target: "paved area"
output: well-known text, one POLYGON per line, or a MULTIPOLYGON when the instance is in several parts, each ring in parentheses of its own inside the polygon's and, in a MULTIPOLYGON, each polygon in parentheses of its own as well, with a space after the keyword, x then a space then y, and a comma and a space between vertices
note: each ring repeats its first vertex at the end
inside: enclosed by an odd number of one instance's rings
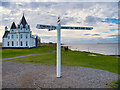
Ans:
POLYGON ((33 56, 37 55, 41 55, 45 54, 54 53, 55 51, 54 49, 52 52, 44 53, 34 54, 24 55, 15 57, 7 58, 0 59, 0 61, 13 59, 24 57, 33 56))
POLYGON ((3 88, 106 88, 106 84, 110 84, 110 83, 115 81, 118 79, 118 75, 107 71, 95 69, 90 68, 78 67, 66 66, 62 66, 62 77, 60 78, 56 78, 56 66, 41 65, 37 65, 30 63, 23 64, 21 63, 9 62, 5 62, 2 64, 2 68, 3 72, 2 74, 3 80, 3 88))

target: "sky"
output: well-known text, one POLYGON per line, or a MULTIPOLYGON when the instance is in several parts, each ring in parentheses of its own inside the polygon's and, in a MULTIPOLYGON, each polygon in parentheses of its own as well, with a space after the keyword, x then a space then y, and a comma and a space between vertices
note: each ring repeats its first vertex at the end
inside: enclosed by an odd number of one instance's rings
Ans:
POLYGON ((33 35, 38 35, 41 39, 42 42, 56 42, 57 40, 57 34, 56 30, 52 31, 49 31, 46 29, 41 30, 36 28, 36 25, 39 24, 53 25, 57 25, 57 17, 60 16, 61 18, 61 25, 66 26, 78 26, 83 27, 81 26, 88 27, 92 27, 94 28, 90 31, 84 30, 61 30, 61 42, 65 44, 72 44, 91 43, 114 43, 118 42, 118 32, 118 20, 119 22, 118 15, 118 4, 117 0, 116 2, 106 2, 92 2, 93 0, 90 2, 56 2, 57 0, 54 2, 49 2, 46 0, 44 1, 46 2, 40 2, 36 0, 38 2, 34 2, 30 0, 27 1, 29 2, 22 2, 24 1, 19 2, 15 1, 11 2, 9 2, 6 0, 4 1, 6 2, 0 2, 0 17, 1 15, 0 22, 0 42, 2 42, 2 37, 4 33, 5 29, 3 28, 6 26, 8 26, 8 30, 9 30, 13 21, 14 21, 16 25, 19 24, 20 21, 24 11, 24 15, 28 23, 29 24, 33 35))

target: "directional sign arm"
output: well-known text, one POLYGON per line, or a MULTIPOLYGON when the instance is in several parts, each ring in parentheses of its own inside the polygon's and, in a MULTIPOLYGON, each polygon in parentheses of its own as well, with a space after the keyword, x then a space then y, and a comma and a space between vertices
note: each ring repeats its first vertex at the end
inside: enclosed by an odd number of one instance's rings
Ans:
POLYGON ((69 29, 82 30, 92 30, 94 28, 90 27, 73 27, 69 26, 71 27, 67 26, 61 26, 61 29, 69 29))
POLYGON ((57 27, 52 25, 47 25, 37 24, 36 28, 41 29, 51 29, 52 30, 57 29, 57 27))
MULTIPOLYGON (((61 29, 69 29, 82 30, 92 30, 94 28, 92 27, 78 27, 66 26, 61 26, 61 29)), ((49 25, 45 25, 37 24, 36 28, 41 29, 48 29, 48 31, 54 30, 57 29, 57 26, 49 25)))

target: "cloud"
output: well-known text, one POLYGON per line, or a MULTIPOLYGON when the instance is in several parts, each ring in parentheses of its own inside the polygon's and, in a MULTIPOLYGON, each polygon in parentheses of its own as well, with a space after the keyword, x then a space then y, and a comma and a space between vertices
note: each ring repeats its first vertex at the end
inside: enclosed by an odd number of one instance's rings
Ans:
POLYGON ((100 34, 94 34, 91 36, 100 36, 100 34))
POLYGON ((83 34, 86 35, 92 35, 90 34, 83 34))
MULTIPOLYGON (((30 2, 10 2, 9 3, 5 2, 4 1, 2 6, 0 6, 0 10, 2 14, 2 18, 0 21, 1 23, 2 21, 2 26, 6 26, 6 25, 10 28, 11 25, 13 21, 17 24, 18 24, 22 16, 23 12, 24 12, 26 19, 31 28, 33 34, 35 35, 39 35, 42 39, 42 41, 47 42, 51 41, 56 42, 57 38, 56 39, 57 33, 56 31, 52 31, 50 32, 47 30, 38 30, 36 27, 37 24, 44 24, 53 25, 57 25, 57 18, 59 14, 61 17, 61 25, 74 26, 81 26, 93 27, 93 30, 89 31, 79 30, 62 30, 61 34, 62 38, 62 42, 76 43, 85 42, 91 42, 89 41, 95 42, 93 43, 100 41, 98 40, 105 42, 109 41, 114 42, 116 39, 111 38, 110 35, 117 35, 118 32, 117 31, 118 24, 116 24, 116 21, 111 19, 116 19, 118 18, 117 14, 118 10, 117 3, 109 2, 105 3, 89 2, 80 2, 82 3, 74 2, 60 2, 62 3, 54 2, 30 2), (103 21, 105 22, 100 22, 103 21)), ((3 35, 4 29, 1 29, 0 34, 1 32, 1 36, 3 35)))
POLYGON ((0 41, 2 41, 2 37, 4 33, 4 30, 5 26, 0 26, 0 34, 1 38, 0 36, 0 41))
POLYGON ((97 17, 91 16, 87 16, 85 22, 87 25, 96 25, 98 23, 96 22, 100 22, 102 19, 97 17))
POLYGON ((120 37, 120 35, 109 35, 109 37, 113 37, 116 38, 120 37))

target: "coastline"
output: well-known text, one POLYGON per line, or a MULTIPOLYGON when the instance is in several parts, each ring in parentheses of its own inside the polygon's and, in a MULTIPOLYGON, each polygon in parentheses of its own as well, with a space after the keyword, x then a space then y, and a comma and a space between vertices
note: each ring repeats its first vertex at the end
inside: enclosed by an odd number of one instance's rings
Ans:
MULTIPOLYGON (((64 47, 68 47, 71 51, 80 51, 88 53, 95 53, 104 55, 109 56, 111 56, 120 57, 119 53, 118 55, 112 54, 108 54, 108 55, 103 53, 91 51, 89 50, 81 50, 77 47, 71 45, 85 45, 83 44, 72 44, 66 45, 68 44, 63 44, 60 46, 64 47)), ((115 43, 111 43, 112 44, 117 44, 115 43)), ((97 45, 99 43, 94 44, 97 45)), ((109 43, 105 43, 105 44, 109 44, 109 43)), ((94 45, 93 43, 92 45, 94 45)), ((103 43, 102 42, 102 44, 103 44, 103 43)), ((86 45, 87 45, 87 44, 86 43, 86 45)), ((89 49, 89 48, 88 47, 88 49, 89 49)), ((117 51, 117 53, 118 53, 118 52, 117 51)))

